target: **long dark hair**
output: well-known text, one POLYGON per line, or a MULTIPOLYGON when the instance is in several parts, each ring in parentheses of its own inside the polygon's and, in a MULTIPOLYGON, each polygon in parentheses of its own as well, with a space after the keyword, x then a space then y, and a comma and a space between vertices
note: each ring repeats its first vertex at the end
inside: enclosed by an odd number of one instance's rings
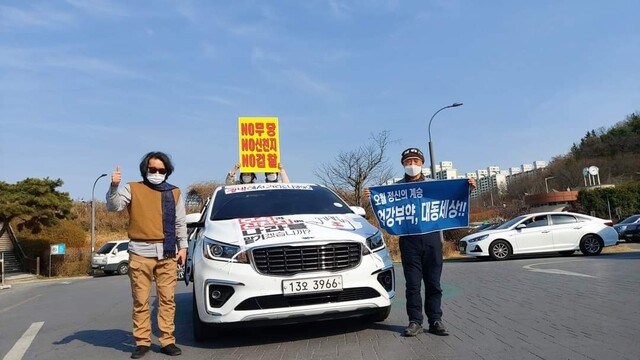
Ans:
POLYGON ((147 174, 148 170, 148 166, 149 160, 153 159, 157 159, 162 161, 167 171, 165 179, 168 179, 173 172, 174 171, 174 167, 168 154, 162 152, 156 151, 154 152, 150 152, 143 156, 140 163, 139 167, 142 178, 146 179, 147 174))

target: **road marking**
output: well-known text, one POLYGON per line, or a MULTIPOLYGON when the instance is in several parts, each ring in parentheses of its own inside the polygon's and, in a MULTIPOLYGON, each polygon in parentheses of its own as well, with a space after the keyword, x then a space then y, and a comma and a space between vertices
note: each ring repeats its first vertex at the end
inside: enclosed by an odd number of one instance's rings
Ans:
POLYGON ((37 334, 42 327, 45 322, 38 322, 30 324, 31 325, 22 336, 11 349, 3 359, 4 360, 21 360, 37 334))
POLYGON ((595 276, 579 273, 558 269, 537 269, 532 267, 534 266, 552 264, 556 264, 569 262, 576 261, 583 261, 581 260, 570 260, 566 261, 559 261, 540 263, 532 264, 523 266, 524 269, 529 271, 556 274, 574 276, 593 278, 597 278, 595 276))
POLYGON ((4 309, 0 310, 0 314, 4 313, 27 302, 42 296, 42 294, 37 294, 39 295, 34 296, 23 301, 8 307, 4 309))

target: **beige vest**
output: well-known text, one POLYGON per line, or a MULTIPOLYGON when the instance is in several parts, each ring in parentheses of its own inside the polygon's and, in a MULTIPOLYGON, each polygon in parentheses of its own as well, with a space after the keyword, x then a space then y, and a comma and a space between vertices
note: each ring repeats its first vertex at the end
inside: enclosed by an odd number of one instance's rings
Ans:
MULTIPOLYGON (((130 219, 129 221, 128 236, 133 241, 159 242, 164 241, 164 235, 162 219, 162 192, 151 189, 141 182, 129 183, 131 191, 131 200, 128 206, 128 210, 130 219)), ((181 190, 177 188, 172 190, 175 202, 177 205, 181 190)))

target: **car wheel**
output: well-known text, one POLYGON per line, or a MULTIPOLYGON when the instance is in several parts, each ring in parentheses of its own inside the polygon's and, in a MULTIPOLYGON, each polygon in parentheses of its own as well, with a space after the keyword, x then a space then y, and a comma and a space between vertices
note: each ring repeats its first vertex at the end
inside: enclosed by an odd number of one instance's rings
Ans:
POLYGON ((558 253, 562 256, 570 256, 574 254, 575 250, 569 250, 567 251, 561 251, 558 253))
POLYGON ((213 325, 201 321, 198 312, 197 303, 195 293, 195 283, 194 285, 192 307, 192 327, 194 338, 197 342, 201 342, 209 339, 217 337, 219 333, 218 329, 213 325))
POLYGON ((390 315, 391 307, 389 307, 391 306, 380 309, 377 313, 375 313, 369 316, 369 320, 373 322, 381 322, 385 320, 390 315))
POLYGON ((123 275, 128 274, 129 268, 128 263, 124 262, 118 265, 117 272, 119 275, 123 275))
POLYGON ((497 260, 506 260, 511 256, 512 252, 510 245, 506 241, 502 240, 496 240, 490 245, 489 252, 492 259, 497 260))
POLYGON ((591 256, 600 254, 603 248, 603 244, 601 240, 597 236, 593 235, 585 235, 580 242, 580 249, 582 253, 586 256, 591 256))
POLYGON ((178 266, 177 271, 177 280, 182 281, 180 280, 184 280, 185 272, 185 267, 183 266, 178 266))

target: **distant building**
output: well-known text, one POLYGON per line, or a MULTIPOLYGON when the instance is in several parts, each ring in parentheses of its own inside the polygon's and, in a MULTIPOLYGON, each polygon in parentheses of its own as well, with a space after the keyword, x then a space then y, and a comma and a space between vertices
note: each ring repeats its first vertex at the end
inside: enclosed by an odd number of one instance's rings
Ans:
POLYGON ((510 168, 509 169, 509 175, 514 176, 512 175, 516 175, 522 173, 522 171, 520 167, 512 167, 510 168))
POLYGON ((439 163, 441 164, 436 164, 436 172, 435 177, 431 177, 431 172, 429 168, 429 176, 425 174, 425 168, 422 173, 426 176, 424 177, 439 179, 439 180, 446 179, 455 179, 459 178, 457 170, 453 166, 453 162, 449 161, 443 161, 439 163))
POLYGON ((500 172, 500 168, 497 166, 490 166, 488 167, 487 168, 487 172, 490 177, 490 175, 499 174, 500 172))
POLYGON ((533 166, 533 168, 537 170, 540 169, 546 168, 546 162, 544 161, 534 161, 533 166))
MULTIPOLYGON (((452 161, 442 161, 435 165, 435 176, 432 175, 430 166, 423 167, 422 172, 425 178, 445 179, 476 178, 476 189, 471 192, 471 198, 476 198, 485 193, 500 194, 506 192, 509 182, 520 176, 525 176, 535 171, 538 171, 546 167, 546 161, 535 161, 532 163, 521 164, 520 167, 511 167, 507 170, 500 170, 499 166, 493 165, 489 166, 485 169, 479 169, 474 172, 468 172, 463 175, 459 174, 452 161)), ((385 184, 392 184, 401 179, 402 177, 388 180, 385 184)))
POLYGON ((558 211, 562 211, 578 199, 578 191, 563 191, 561 192, 553 192, 530 195, 526 195, 524 200, 530 207, 531 212, 558 211))
POLYGON ((476 180, 476 189, 470 193, 471 198, 476 198, 486 193, 492 193, 501 194, 506 192, 507 186, 506 176, 499 173, 495 173, 495 174, 488 176, 483 177, 476 180))

